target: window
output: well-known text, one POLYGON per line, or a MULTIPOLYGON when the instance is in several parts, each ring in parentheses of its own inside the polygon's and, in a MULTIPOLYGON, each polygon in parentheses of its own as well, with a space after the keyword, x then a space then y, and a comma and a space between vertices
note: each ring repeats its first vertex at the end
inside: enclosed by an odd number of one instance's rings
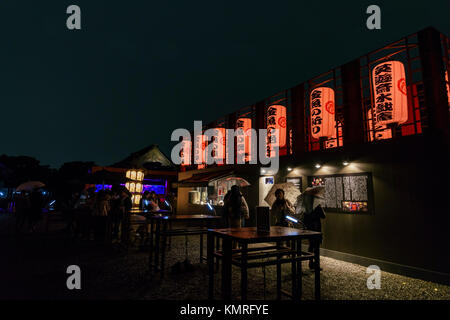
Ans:
POLYGON ((360 59, 361 89, 362 104, 365 134, 365 140, 369 142, 422 133, 423 128, 426 127, 426 114, 425 110, 426 106, 424 94, 422 71, 418 47, 418 42, 417 35, 412 35, 368 54, 360 59), (374 83, 372 83, 372 73, 377 66, 390 61, 399 61, 404 66, 405 74, 404 86, 400 89, 407 96, 407 120, 387 125, 376 122, 374 105, 377 105, 374 95, 374 83))

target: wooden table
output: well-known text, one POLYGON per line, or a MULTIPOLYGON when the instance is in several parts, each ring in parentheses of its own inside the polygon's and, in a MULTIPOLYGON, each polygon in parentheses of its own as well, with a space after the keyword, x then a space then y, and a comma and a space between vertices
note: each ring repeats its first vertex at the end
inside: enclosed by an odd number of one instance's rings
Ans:
POLYGON ((209 299, 213 299, 214 293, 214 257, 218 258, 222 260, 222 299, 227 300, 231 300, 231 287, 232 279, 231 275, 232 265, 240 266, 241 270, 241 300, 247 300, 247 276, 248 268, 257 267, 268 265, 277 265, 277 299, 281 299, 281 294, 286 294, 297 300, 301 300, 302 284, 302 268, 301 261, 310 260, 315 263, 315 299, 320 301, 320 263, 319 244, 323 233, 313 231, 289 228, 285 227, 273 226, 269 232, 262 233, 257 231, 255 227, 217 229, 208 229, 207 240, 207 255, 209 275, 209 299), (289 294, 281 289, 281 264, 290 262, 292 265, 292 294, 289 294), (301 251, 301 241, 305 239, 317 240, 313 253, 305 252, 301 251), (222 238, 222 251, 214 251, 215 238, 222 238), (248 244, 268 243, 272 243, 275 242, 276 246, 269 246, 249 248, 248 244), (240 243, 241 249, 232 249, 232 242, 240 243), (271 260, 251 262, 253 260, 260 260, 267 258, 275 258, 275 260, 271 260), (283 246, 281 242, 287 242, 291 244, 290 246, 283 246))
POLYGON ((205 259, 203 256, 203 234, 206 234, 208 231, 207 227, 197 228, 174 229, 168 230, 168 225, 172 225, 173 223, 194 222, 208 226, 214 223, 216 224, 221 221, 222 217, 209 215, 172 215, 156 214, 146 217, 150 222, 150 234, 149 239, 150 243, 149 250, 149 265, 150 271, 153 267, 155 272, 161 271, 160 277, 164 278, 165 256, 167 241, 167 237, 185 235, 200 235, 200 262, 205 259), (153 247, 153 241, 155 242, 153 247))

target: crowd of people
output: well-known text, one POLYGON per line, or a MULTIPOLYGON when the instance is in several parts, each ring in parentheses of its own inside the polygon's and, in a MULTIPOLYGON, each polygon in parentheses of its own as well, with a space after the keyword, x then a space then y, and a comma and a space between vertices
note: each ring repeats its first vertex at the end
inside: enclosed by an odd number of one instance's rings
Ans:
MULTIPOLYGON (((128 242, 130 234, 130 218, 132 206, 132 194, 124 187, 118 186, 114 186, 109 190, 100 190, 96 192, 92 189, 83 191, 79 194, 75 193, 72 197, 71 201, 65 204, 63 211, 71 217, 68 229, 77 237, 108 242, 128 242)), ((155 212, 160 210, 160 201, 155 192, 151 192, 145 191, 140 204, 140 209, 150 212, 155 212)))

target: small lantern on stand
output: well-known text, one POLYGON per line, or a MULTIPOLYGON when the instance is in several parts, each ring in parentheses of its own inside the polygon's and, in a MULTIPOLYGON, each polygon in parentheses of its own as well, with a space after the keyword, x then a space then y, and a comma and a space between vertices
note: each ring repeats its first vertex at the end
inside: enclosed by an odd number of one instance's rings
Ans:
POLYGON ((143 190, 143 187, 142 182, 144 178, 144 172, 141 170, 131 169, 126 172, 126 179, 127 177, 126 187, 132 195, 131 201, 132 201, 133 208, 138 207, 142 196, 141 194, 143 190))

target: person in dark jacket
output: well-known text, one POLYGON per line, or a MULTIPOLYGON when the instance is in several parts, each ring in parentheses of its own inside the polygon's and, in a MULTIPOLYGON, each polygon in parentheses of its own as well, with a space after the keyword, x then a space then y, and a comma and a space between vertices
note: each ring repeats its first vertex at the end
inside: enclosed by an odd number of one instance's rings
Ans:
MULTIPOLYGON (((323 219, 325 219, 325 213, 322 207, 324 198, 323 195, 325 191, 325 187, 319 186, 317 187, 311 187, 306 189, 302 196, 302 201, 301 208, 303 215, 303 222, 306 229, 319 232, 322 232, 321 221, 323 219)), ((317 246, 317 240, 309 240, 309 246, 308 251, 313 252, 314 247, 317 246)), ((315 268, 313 263, 310 259, 309 266, 310 270, 315 268)), ((319 246, 322 242, 322 240, 319 240, 319 246)))
MULTIPOLYGON (((249 209, 245 199, 240 191, 240 187, 234 184, 224 197, 224 213, 223 213, 226 225, 230 228, 242 228, 242 218, 249 219, 249 209)), ((233 242, 232 246, 235 250, 237 247, 237 242, 233 242)))
POLYGON ((150 192, 146 190, 143 194, 141 199, 140 202, 139 206, 140 210, 149 210, 150 200, 150 192))
POLYGON ((224 217, 228 227, 233 228, 238 228, 242 227, 242 218, 244 217, 249 220, 249 211, 248 206, 245 199, 240 191, 239 186, 235 185, 234 184, 224 197, 224 217))
POLYGON ((42 194, 42 191, 39 189, 35 189, 31 192, 30 197, 30 205, 31 207, 29 213, 29 219, 31 230, 33 233, 35 230, 36 226, 38 222, 42 217, 42 210, 44 206, 42 194))
POLYGON ((120 194, 120 199, 119 197, 120 205, 120 209, 122 217, 121 230, 121 241, 124 243, 128 244, 130 232, 130 211, 132 207, 131 195, 127 189, 123 189, 120 194))

